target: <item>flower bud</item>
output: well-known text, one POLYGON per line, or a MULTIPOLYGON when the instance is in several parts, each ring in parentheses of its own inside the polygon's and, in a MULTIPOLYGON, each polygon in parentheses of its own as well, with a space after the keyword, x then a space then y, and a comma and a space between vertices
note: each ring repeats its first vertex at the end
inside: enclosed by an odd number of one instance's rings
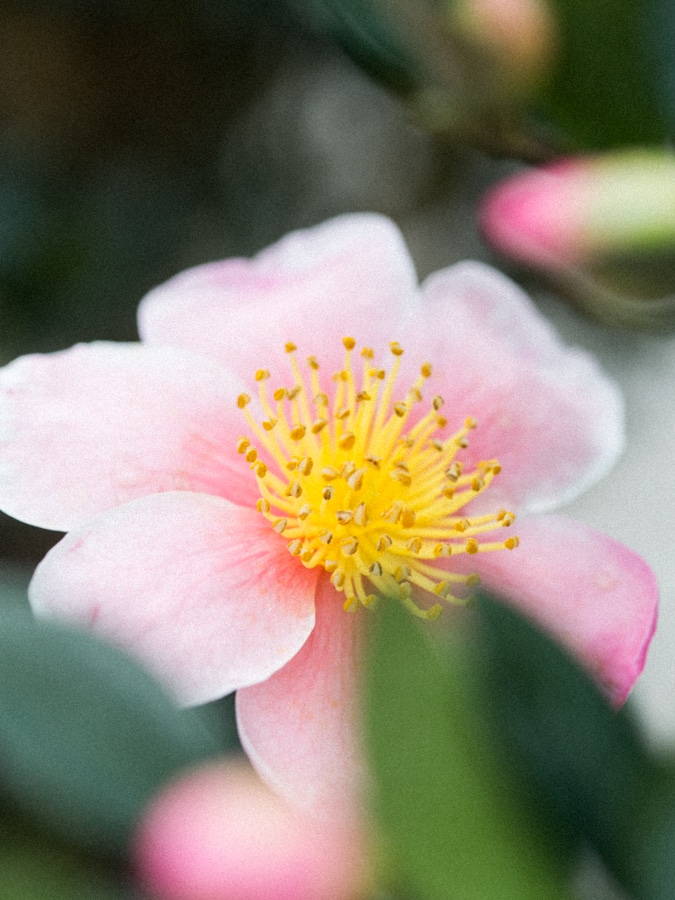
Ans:
POLYGON ((314 821, 291 807, 268 789, 245 762, 227 760, 209 763, 186 774, 165 788, 152 802, 141 823, 134 846, 134 858, 139 878, 151 897, 161 900, 341 900, 355 899, 365 880, 364 845, 354 828, 314 821))
POLYGON ((481 214, 482 231, 496 249, 510 258, 550 274, 569 288, 580 305, 602 320, 645 328, 675 320, 675 156, 665 152, 639 150, 596 156, 571 158, 512 177, 492 190, 483 203, 481 214))

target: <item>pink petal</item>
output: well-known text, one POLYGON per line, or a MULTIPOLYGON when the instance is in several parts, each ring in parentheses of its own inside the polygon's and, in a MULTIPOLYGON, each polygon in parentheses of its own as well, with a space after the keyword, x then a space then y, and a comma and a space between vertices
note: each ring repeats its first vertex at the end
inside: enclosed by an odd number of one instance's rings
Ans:
POLYGON ((209 763, 185 774, 158 794, 144 815, 133 847, 137 872, 153 896, 168 900, 337 900, 351 900, 360 895, 366 875, 366 843, 357 829, 310 819, 272 793, 244 762, 231 759, 209 763))
POLYGON ((369 214, 344 215, 307 230, 293 232, 252 259, 233 259, 201 266, 184 272, 149 293, 139 307, 139 331, 144 341, 183 347, 212 356, 240 376, 250 378, 259 367, 286 374, 284 346, 289 340, 297 344, 303 358, 313 353, 330 372, 340 368, 344 351, 339 339, 353 333, 360 345, 367 344, 383 349, 390 340, 403 340, 400 323, 410 314, 406 302, 416 294, 416 278, 413 265, 398 228, 385 217, 369 214))
POLYGON ((202 703, 266 678, 283 666, 303 645, 314 625, 314 599, 317 575, 289 556, 283 543, 259 514, 208 495, 178 492, 146 496, 107 512, 72 531, 48 553, 36 570, 28 594, 37 615, 52 616, 84 626, 139 658, 186 704, 202 703))
POLYGON ((0 371, 0 507, 14 517, 47 528, 66 530, 109 508, 146 494, 171 490, 192 490, 225 496, 237 503, 252 504, 257 496, 255 478, 242 478, 242 459, 235 451, 241 429, 235 404, 239 388, 219 366, 204 358, 172 348, 150 348, 137 344, 97 343, 77 346, 59 353, 22 357, 0 371))
POLYGON ((623 444, 623 400, 617 388, 589 354, 578 348, 565 346, 524 293, 515 284, 496 271, 478 262, 464 262, 432 275, 424 285, 425 315, 421 317, 417 340, 435 367, 436 378, 430 380, 430 390, 441 394, 446 402, 442 410, 454 427, 470 415, 478 420, 478 428, 471 434, 469 451, 463 458, 471 460, 498 458, 503 470, 484 499, 489 507, 516 505, 516 511, 545 511, 572 499, 606 474, 615 462, 623 444))
POLYGON ((243 747, 262 779, 293 804, 322 819, 351 820, 357 813, 357 797, 363 776, 356 695, 358 672, 358 645, 365 615, 343 612, 343 597, 333 589, 326 577, 321 578, 317 595, 317 622, 314 631, 298 655, 267 681, 238 691, 236 699, 239 732, 243 747))
POLYGON ((585 662, 616 704, 623 702, 644 666, 648 647, 656 625, 658 590, 654 574, 641 557, 617 541, 574 520, 559 516, 546 516, 522 521, 513 526, 520 538, 520 546, 512 551, 497 551, 472 558, 484 583, 557 637, 585 662))

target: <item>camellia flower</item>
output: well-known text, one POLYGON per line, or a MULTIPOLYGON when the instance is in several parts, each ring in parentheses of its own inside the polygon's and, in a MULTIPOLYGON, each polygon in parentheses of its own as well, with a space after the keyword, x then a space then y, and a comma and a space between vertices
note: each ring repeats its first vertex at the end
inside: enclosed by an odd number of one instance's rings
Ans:
POLYGON ((356 699, 360 637, 377 598, 404 603, 416 618, 434 619, 444 607, 460 604, 477 578, 556 634, 587 664, 617 703, 625 697, 642 668, 655 621, 657 591, 651 571, 631 550, 575 521, 541 514, 598 480, 614 462, 622 442, 622 404, 616 389, 585 352, 564 347, 517 286, 481 263, 463 263, 433 275, 420 288, 400 233, 389 220, 373 215, 348 215, 287 237, 252 260, 234 259, 189 270, 148 294, 139 308, 141 344, 82 344, 60 353, 19 358, 0 373, 0 507, 26 522, 68 532, 39 565, 29 589, 34 611, 79 623, 136 654, 187 703, 202 703, 235 690, 240 738, 257 771, 273 788, 318 814, 350 815, 361 771, 356 699))

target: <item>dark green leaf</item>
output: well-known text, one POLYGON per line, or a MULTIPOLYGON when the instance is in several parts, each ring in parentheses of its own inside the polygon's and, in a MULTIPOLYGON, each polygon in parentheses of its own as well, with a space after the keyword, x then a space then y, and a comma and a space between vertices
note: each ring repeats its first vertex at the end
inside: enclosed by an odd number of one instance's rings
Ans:
POLYGON ((444 661, 417 623, 395 600, 384 600, 373 619, 373 629, 366 680, 367 733, 376 780, 376 808, 383 831, 391 843, 392 853, 415 897, 424 900, 540 900, 566 896, 561 871, 563 867, 539 828, 527 816, 509 777, 505 777, 499 756, 493 751, 463 645, 461 634, 443 652, 444 661))
POLYGON ((579 149, 604 149, 619 145, 661 143, 667 135, 666 123, 658 111, 657 100, 650 78, 648 51, 644 35, 645 4, 639 0, 552 0, 551 4, 557 16, 560 32, 557 66, 545 97, 549 114, 579 149))
POLYGON ((505 755, 521 776, 521 789, 533 805, 556 822, 572 841, 591 844, 600 854, 606 864, 623 883, 633 884, 633 830, 637 821, 645 823, 645 803, 652 793, 658 770, 648 753, 626 707, 618 712, 610 706, 589 676, 576 665, 562 648, 505 605, 483 598, 478 606, 480 626, 477 631, 476 657, 484 667, 490 708, 505 750, 505 755))
POLYGON ((161 784, 181 769, 218 752, 220 746, 201 710, 179 710, 158 686, 139 666, 117 651, 84 634, 45 623, 35 622, 26 614, 5 612, 0 615, 0 792, 68 840, 101 853, 122 852, 141 809, 161 784))

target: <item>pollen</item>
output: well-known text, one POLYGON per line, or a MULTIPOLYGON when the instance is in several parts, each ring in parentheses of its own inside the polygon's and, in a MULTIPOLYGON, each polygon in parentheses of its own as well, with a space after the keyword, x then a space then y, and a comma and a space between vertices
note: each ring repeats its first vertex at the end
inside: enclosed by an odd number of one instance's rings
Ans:
POLYGON ((324 371, 318 356, 308 356, 302 366, 295 342, 285 343, 289 370, 280 374, 280 384, 270 387, 279 375, 263 367, 253 373, 258 398, 241 393, 235 402, 250 431, 235 444, 257 480, 260 496, 256 508, 291 554, 308 568, 323 567, 336 591, 342 594, 346 612, 372 607, 378 595, 396 596, 412 614, 429 621, 437 618, 445 604, 465 603, 479 577, 454 571, 448 558, 518 548, 518 536, 497 541, 495 533, 514 524, 515 514, 500 507, 496 512, 471 514, 470 505, 487 490, 502 468, 496 459, 471 462, 468 457, 469 435, 479 425, 474 417, 459 409, 452 428, 453 414, 438 415, 445 400, 437 393, 424 402, 424 389, 434 370, 430 362, 422 361, 417 378, 401 390, 400 377, 404 348, 395 340, 389 344, 389 365, 376 364, 374 350, 365 347, 356 355, 356 339, 343 337, 344 361, 338 372, 324 371))

